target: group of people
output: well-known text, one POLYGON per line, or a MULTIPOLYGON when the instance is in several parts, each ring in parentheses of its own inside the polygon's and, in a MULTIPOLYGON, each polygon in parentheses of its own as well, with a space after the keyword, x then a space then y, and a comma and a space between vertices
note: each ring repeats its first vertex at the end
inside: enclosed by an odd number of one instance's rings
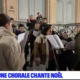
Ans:
MULTIPOLYGON (((14 23, 14 19, 9 17, 8 15, 4 14, 0 14, 0 70, 4 71, 9 70, 7 71, 14 70, 27 70, 27 68, 28 64, 26 60, 29 53, 29 47, 31 50, 30 63, 30 67, 34 67, 35 68, 35 64, 37 66, 43 66, 43 69, 40 70, 51 71, 55 71, 57 70, 66 71, 68 67, 68 70, 80 70, 80 43, 79 45, 80 37, 80 33, 78 33, 75 39, 75 44, 74 48, 70 49, 62 48, 64 49, 52 49, 52 45, 49 40, 48 40, 46 36, 49 35, 56 35, 61 39, 59 40, 64 40, 68 42, 72 41, 72 39, 68 37, 66 30, 62 29, 58 32, 53 30, 52 25, 48 24, 47 22, 47 18, 42 18, 42 16, 38 11, 38 16, 35 20, 31 14, 30 19, 29 21, 28 19, 26 24, 28 28, 29 32, 28 38, 27 39, 26 44, 23 51, 21 51, 21 47, 17 40, 17 36, 22 33, 25 33, 24 25, 23 24, 19 24, 19 30, 16 30, 14 23), (76 52, 74 53, 73 54, 73 49, 76 52), (30 43, 30 46, 28 46, 28 43, 30 43)), ((66 44, 66 42, 64 45, 65 48, 66 44)), ((34 70, 38 70, 38 69, 34 69, 34 70)))

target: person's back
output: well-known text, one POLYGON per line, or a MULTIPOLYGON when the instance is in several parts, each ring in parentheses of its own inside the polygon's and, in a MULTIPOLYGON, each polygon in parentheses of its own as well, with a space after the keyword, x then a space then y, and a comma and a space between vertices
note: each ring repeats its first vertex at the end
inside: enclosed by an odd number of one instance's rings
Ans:
POLYGON ((21 50, 19 45, 18 42, 17 42, 15 37, 12 31, 12 29, 9 16, 8 16, 4 14, 0 14, 0 71, 14 71, 19 70, 17 71, 22 70, 22 68, 24 64, 25 60, 24 59, 24 54, 21 54, 21 50))
POLYGON ((72 70, 80 71, 80 32, 79 32, 76 37, 75 40, 75 52, 72 63, 72 70))

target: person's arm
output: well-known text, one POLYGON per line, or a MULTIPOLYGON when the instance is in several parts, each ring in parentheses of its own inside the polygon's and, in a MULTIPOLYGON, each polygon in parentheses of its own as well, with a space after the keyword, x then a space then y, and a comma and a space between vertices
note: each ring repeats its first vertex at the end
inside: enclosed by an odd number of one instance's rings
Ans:
POLYGON ((29 23, 26 24, 28 28, 30 25, 30 23, 29 23))
POLYGON ((31 22, 29 22, 31 21, 27 19, 27 24, 26 22, 27 27, 29 27, 31 22))
POLYGON ((10 70, 21 70, 24 64, 25 64, 24 51, 22 54, 21 51, 20 46, 18 44, 15 40, 11 39, 10 41, 11 45, 5 45, 5 49, 6 47, 5 51, 6 55, 5 53, 4 56, 6 60, 8 66, 10 70), (7 51, 6 52, 6 50, 7 50, 7 51))

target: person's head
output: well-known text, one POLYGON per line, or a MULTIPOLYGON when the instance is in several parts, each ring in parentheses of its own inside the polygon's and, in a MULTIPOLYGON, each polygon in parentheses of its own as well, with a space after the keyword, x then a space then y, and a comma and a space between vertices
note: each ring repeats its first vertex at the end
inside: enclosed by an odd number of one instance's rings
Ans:
POLYGON ((35 24, 35 29, 38 30, 39 30, 40 24, 38 23, 35 24))
POLYGON ((38 11, 37 16, 41 16, 40 11, 39 13, 38 11))
POLYGON ((45 26, 41 33, 44 35, 52 35, 52 32, 51 25, 46 25, 46 28, 45 26))
POLYGON ((33 20, 34 18, 34 16, 32 15, 30 15, 30 20, 33 20))
POLYGON ((11 18, 10 17, 12 24, 14 24, 14 20, 15 19, 11 18))
POLYGON ((47 18, 43 18, 43 23, 47 23, 47 18))
POLYGON ((13 31, 12 26, 11 20, 9 16, 5 14, 0 14, 0 27, 4 27, 11 31, 13 31))
POLYGON ((44 28, 48 26, 48 24, 41 24, 40 27, 41 32, 44 28))
POLYGON ((24 32, 25 30, 24 29, 24 25, 23 24, 19 24, 19 30, 20 32, 24 32))
POLYGON ((61 29, 60 32, 60 36, 64 39, 68 39, 68 35, 65 29, 61 29))

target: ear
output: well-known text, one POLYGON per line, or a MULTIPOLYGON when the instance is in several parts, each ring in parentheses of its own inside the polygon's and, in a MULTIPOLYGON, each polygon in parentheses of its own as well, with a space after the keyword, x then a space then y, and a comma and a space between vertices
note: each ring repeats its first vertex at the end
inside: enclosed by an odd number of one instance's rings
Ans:
POLYGON ((8 29, 9 24, 7 23, 6 22, 5 27, 8 29))

